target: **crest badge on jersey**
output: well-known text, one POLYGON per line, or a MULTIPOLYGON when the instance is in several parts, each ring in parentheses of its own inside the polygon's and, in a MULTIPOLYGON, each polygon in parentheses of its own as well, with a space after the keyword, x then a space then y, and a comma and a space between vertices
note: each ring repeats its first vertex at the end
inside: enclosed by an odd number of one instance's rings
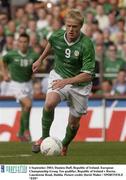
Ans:
POLYGON ((74 54, 77 58, 79 56, 79 52, 80 51, 76 50, 75 49, 74 54))

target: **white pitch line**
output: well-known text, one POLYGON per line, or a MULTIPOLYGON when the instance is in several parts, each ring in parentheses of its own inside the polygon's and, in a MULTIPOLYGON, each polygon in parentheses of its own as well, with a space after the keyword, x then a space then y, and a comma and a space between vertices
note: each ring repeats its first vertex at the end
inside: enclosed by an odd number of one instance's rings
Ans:
POLYGON ((33 155, 27 154, 20 154, 18 155, 0 155, 0 158, 5 158, 5 157, 9 158, 14 157, 29 157, 33 155))

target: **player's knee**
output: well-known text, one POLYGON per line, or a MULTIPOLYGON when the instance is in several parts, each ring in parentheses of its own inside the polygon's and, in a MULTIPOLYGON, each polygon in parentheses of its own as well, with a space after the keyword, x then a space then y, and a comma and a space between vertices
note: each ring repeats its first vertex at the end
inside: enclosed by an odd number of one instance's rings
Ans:
POLYGON ((48 110, 52 110, 56 107, 55 103, 50 101, 51 102, 46 102, 45 105, 45 109, 48 110))
POLYGON ((32 103, 25 103, 23 107, 24 111, 29 111, 31 109, 32 105, 32 103))
POLYGON ((75 129, 79 127, 79 121, 75 122, 70 122, 69 125, 71 129, 75 129))

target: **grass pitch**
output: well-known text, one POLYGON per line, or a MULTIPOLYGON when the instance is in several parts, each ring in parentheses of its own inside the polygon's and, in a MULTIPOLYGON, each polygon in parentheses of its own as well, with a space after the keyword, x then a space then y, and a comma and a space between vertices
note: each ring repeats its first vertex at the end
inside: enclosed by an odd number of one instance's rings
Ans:
POLYGON ((75 142, 71 144, 69 148, 68 155, 64 157, 59 156, 55 156, 51 157, 43 156, 41 153, 35 154, 31 152, 31 148, 32 144, 28 143, 5 142, 1 142, 0 145, 0 164, 126 164, 126 143, 124 142, 75 142))

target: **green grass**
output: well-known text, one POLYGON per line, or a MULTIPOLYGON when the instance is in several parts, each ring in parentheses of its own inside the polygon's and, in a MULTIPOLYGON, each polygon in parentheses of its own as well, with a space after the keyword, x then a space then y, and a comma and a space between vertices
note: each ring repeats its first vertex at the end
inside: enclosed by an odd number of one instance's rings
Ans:
POLYGON ((0 164, 126 164, 126 143, 124 142, 109 142, 103 143, 105 142, 83 142, 73 143, 70 145, 68 155, 64 157, 59 156, 57 157, 46 157, 41 155, 41 153, 35 154, 31 152, 31 146, 33 146, 29 143, 25 143, 5 142, 1 142, 0 145, 0 164), (23 157, 19 156, 22 154, 30 155, 29 156, 23 157))

